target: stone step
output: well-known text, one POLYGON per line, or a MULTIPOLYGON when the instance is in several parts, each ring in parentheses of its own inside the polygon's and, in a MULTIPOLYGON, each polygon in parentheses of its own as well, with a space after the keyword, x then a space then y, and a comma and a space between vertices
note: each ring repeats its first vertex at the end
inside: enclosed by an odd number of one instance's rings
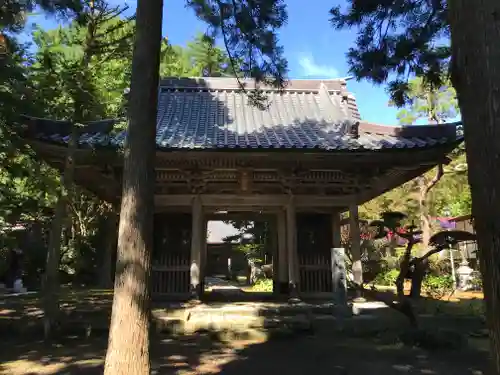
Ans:
POLYGON ((228 303, 230 304, 212 305, 179 306, 173 309, 158 309, 152 312, 157 322, 157 330, 178 333, 191 333, 204 330, 211 331, 222 331, 243 332, 249 330, 267 330, 286 329, 307 331, 312 330, 312 326, 319 324, 319 326, 329 325, 333 327, 344 325, 343 320, 353 320, 350 318, 369 319, 372 315, 369 309, 377 309, 382 306, 372 306, 368 303, 360 304, 356 303, 352 306, 340 306, 331 304, 313 305, 304 303, 285 305, 281 304, 263 303, 240 304, 228 303))
POLYGON ((159 309, 155 310, 162 314, 170 317, 181 318, 201 314, 203 315, 212 314, 254 316, 266 317, 275 316, 291 316, 299 314, 332 315, 340 308, 332 304, 318 305, 301 304, 285 305, 259 304, 254 303, 244 304, 232 304, 210 305, 201 305, 190 307, 180 307, 159 309))
POLYGON ((166 316, 155 315, 156 332, 168 332, 178 334, 190 334, 201 331, 222 332, 222 331, 241 332, 256 330, 273 330, 286 328, 295 331, 306 331, 312 329, 312 317, 307 314, 301 314, 290 316, 261 316, 234 314, 224 313, 226 314, 212 313, 208 311, 205 313, 198 312, 183 319, 166 316))

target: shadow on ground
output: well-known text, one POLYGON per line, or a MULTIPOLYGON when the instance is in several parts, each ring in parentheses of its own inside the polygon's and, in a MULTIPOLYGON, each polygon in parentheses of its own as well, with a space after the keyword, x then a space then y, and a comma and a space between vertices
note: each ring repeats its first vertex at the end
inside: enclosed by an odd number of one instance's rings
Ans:
MULTIPOLYGON (((471 375, 486 374, 487 354, 483 351, 471 348, 464 350, 429 353, 418 349, 407 348, 395 343, 384 342, 376 339, 359 338, 342 335, 333 336, 313 335, 270 339, 266 341, 238 339, 223 341, 209 333, 184 337, 154 336, 151 347, 153 368, 153 374, 222 374, 233 375, 286 373, 294 375, 315 374, 343 375, 386 374, 402 374, 471 375)), ((0 345, 0 373, 14 375, 84 374, 89 375, 102 374, 102 367, 106 344, 106 338, 78 339, 68 337, 50 345, 40 342, 23 343, 14 341, 4 342, 0 345)))
MULTIPOLYGON (((404 318, 399 314, 388 309, 378 309, 374 316, 368 319, 363 315, 345 322, 342 329, 339 322, 329 319, 319 319, 311 330, 286 335, 266 334, 259 337, 248 337, 227 333, 223 335, 210 332, 179 336, 154 332, 151 341, 151 354, 154 374, 224 374, 235 375, 258 374, 316 375, 415 374, 454 375, 473 375, 488 374, 488 341, 484 333, 484 321, 477 313, 479 300, 451 302, 422 299, 416 308, 421 318, 422 327, 431 332, 440 329, 454 330, 466 337, 469 344, 460 348, 449 349, 423 350, 402 345, 399 334, 407 327, 404 318)), ((93 375, 102 374, 102 366, 107 344, 107 328, 112 293, 100 291, 83 292, 68 293, 62 299, 65 319, 64 328, 59 339, 49 344, 41 341, 40 312, 36 296, 0 300, 0 374, 18 375, 83 374, 93 375)), ((211 305, 220 304, 214 300, 211 305)))

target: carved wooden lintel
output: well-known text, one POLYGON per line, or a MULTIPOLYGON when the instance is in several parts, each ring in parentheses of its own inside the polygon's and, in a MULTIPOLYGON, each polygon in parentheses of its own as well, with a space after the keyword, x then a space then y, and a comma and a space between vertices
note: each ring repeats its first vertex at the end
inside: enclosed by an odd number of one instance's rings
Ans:
POLYGON ((253 175, 253 173, 251 169, 247 168, 241 168, 239 172, 239 180, 240 190, 242 194, 248 194, 252 193, 253 175))

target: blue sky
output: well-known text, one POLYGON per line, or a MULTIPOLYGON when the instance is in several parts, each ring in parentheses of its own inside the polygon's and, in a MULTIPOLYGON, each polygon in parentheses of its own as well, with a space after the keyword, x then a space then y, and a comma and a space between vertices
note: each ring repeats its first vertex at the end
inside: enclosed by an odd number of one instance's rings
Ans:
MULTIPOLYGON (((287 26, 280 31, 280 39, 289 63, 290 73, 290 78, 332 78, 345 77, 349 75, 345 54, 350 46, 354 43, 355 36, 352 32, 344 31, 340 32, 333 29, 329 23, 329 9, 341 0, 311 0, 307 2, 303 0, 287 0, 289 18, 287 26)), ((397 124, 396 114, 397 109, 388 107, 389 98, 384 87, 374 86, 365 81, 357 82, 351 79, 348 83, 348 89, 355 95, 363 119, 380 124, 393 125, 397 124)), ((164 10, 163 33, 171 43, 183 45, 194 37, 197 32, 205 31, 206 27, 203 22, 197 20, 192 10, 185 7, 185 0, 166 0, 164 10)), ((45 28, 53 28, 57 23, 52 19, 46 19, 42 16, 32 17, 31 22, 35 22, 45 28)), ((135 9, 135 0, 126 2, 135 9)))

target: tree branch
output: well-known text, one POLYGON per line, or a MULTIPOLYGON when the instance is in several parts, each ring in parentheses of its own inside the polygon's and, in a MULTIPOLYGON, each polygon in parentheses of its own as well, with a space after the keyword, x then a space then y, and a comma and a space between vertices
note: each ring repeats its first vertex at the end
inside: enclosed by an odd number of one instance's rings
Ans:
POLYGON ((410 266, 412 265, 416 265, 416 264, 421 262, 425 260, 431 256, 440 252, 445 248, 442 247, 437 247, 429 251, 421 257, 415 258, 410 261, 410 266))
POLYGON ((432 180, 427 183, 423 191, 425 198, 430 191, 440 180, 444 174, 444 170, 442 162, 437 166, 437 170, 435 175, 432 180))

